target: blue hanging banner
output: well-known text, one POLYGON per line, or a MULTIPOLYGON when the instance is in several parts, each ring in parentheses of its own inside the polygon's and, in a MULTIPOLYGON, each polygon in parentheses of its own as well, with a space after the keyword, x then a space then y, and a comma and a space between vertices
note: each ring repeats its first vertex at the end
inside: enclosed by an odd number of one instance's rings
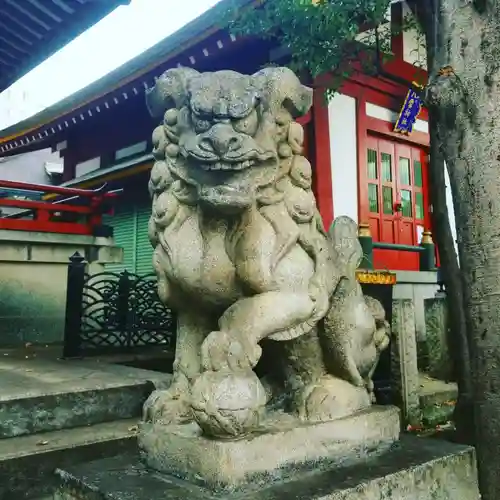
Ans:
POLYGON ((422 108, 422 101, 419 95, 412 89, 410 89, 407 94, 399 116, 394 128, 394 132, 409 135, 412 131, 417 118, 422 108))

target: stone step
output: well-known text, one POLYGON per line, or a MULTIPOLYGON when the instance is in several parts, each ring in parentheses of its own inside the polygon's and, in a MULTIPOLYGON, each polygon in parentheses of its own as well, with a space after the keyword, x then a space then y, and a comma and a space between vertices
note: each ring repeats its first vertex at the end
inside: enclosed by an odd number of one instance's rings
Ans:
POLYGON ((101 364, 90 361, 74 361, 20 360, 0 359, 0 439, 84 426, 111 421, 139 417, 145 400, 155 387, 168 384, 169 375, 124 366, 101 364))
POLYGON ((433 427, 440 424, 444 424, 452 419, 453 412, 458 393, 457 385, 453 383, 448 383, 427 377, 421 375, 420 380, 420 405, 422 410, 423 424, 427 427, 433 427))
POLYGON ((373 500, 377 499, 392 500, 447 500, 453 498, 464 500, 479 500, 474 449, 431 439, 403 436, 399 445, 382 455, 353 466, 332 468, 303 475, 299 474, 291 481, 272 483, 258 490, 218 495, 194 484, 174 477, 146 470, 137 454, 126 454, 92 462, 57 471, 60 483, 54 498, 58 500, 161 500, 167 499, 172 500, 223 500, 373 500))
POLYGON ((426 406, 437 405, 456 400, 458 395, 458 391, 457 384, 453 383, 449 383, 423 376, 420 376, 420 394, 419 394, 421 405, 426 406))
POLYGON ((0 500, 17 500, 52 495, 56 485, 56 477, 54 472, 57 467, 64 467, 138 449, 136 440, 138 418, 119 421, 102 423, 90 426, 61 430, 39 434, 4 439, 0 441, 0 500))

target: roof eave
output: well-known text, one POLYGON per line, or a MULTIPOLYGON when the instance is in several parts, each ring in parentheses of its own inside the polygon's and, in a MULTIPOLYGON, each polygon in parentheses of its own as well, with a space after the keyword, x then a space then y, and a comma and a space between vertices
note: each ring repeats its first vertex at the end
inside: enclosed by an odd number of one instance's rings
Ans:
POLYGON ((223 0, 203 14, 180 29, 130 61, 117 68, 98 80, 40 112, 26 119, 0 131, 0 144, 29 133, 57 118, 65 115, 134 80, 147 73, 156 67, 167 62, 178 54, 219 29, 224 28, 219 23, 220 16, 231 6, 242 7, 256 2, 256 0, 223 0))
POLYGON ((4 91, 22 77, 56 52, 68 43, 105 17, 119 6, 129 4, 131 0, 108 0, 105 2, 91 2, 85 5, 76 17, 76 21, 72 17, 64 29, 59 29, 52 38, 42 41, 37 50, 31 56, 26 59, 10 73, 7 78, 0 78, 0 92, 4 91))

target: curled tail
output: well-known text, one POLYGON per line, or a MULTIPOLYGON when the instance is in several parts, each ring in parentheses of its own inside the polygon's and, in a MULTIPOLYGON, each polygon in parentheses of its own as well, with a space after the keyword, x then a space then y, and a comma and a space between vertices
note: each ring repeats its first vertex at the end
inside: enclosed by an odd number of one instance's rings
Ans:
POLYGON ((356 275, 356 270, 361 262, 363 255, 363 251, 358 239, 358 226, 352 219, 346 216, 340 216, 334 220, 328 232, 328 235, 333 248, 334 260, 339 273, 340 278, 335 295, 341 293, 353 288, 357 286, 356 275))

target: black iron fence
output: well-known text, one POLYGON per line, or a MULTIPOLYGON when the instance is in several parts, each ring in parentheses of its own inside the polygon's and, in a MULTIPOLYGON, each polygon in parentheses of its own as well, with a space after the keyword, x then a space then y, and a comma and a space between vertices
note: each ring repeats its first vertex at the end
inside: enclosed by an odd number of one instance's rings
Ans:
POLYGON ((176 321, 175 315, 161 303, 157 294, 156 276, 152 274, 141 276, 124 271, 120 273, 106 272, 91 275, 85 272, 86 264, 83 258, 77 253, 70 258, 68 270, 64 350, 64 357, 76 357, 95 354, 125 352, 132 350, 140 350, 153 346, 173 351, 175 349, 176 321))
MULTIPOLYGON (((108 353, 124 352, 152 347, 158 347, 173 354, 175 350, 176 332, 177 323, 175 315, 161 303, 157 294, 156 276, 152 274, 143 276, 139 276, 125 271, 120 273, 104 272, 92 275, 86 273, 86 261, 77 253, 70 258, 68 267, 64 353, 64 357, 68 358, 108 353)), ((386 404, 391 401, 391 370, 390 349, 387 349, 382 355, 374 377, 375 389, 379 403, 386 404)), ((364 293, 380 300, 386 312, 388 322, 391 324, 393 285, 362 284, 364 293)))

